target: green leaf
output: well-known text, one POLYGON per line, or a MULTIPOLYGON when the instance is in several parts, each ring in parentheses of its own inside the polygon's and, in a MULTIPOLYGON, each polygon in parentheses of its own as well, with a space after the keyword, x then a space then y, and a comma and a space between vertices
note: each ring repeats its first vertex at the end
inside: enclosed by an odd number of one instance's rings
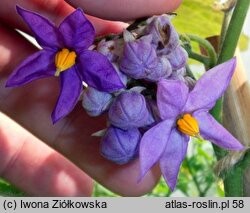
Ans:
POLYGON ((15 197, 24 196, 26 195, 21 191, 4 180, 2 179, 0 179, 0 195, 3 196, 11 196, 15 197))
POLYGON ((97 197, 116 197, 119 195, 117 195, 104 187, 98 183, 96 181, 94 185, 94 190, 92 196, 97 197))

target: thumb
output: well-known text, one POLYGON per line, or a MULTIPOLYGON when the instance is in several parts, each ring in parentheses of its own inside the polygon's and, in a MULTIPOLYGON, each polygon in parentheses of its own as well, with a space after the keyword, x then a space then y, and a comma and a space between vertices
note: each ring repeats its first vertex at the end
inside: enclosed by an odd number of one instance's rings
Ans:
POLYGON ((68 3, 75 7, 81 7, 84 11, 86 13, 90 15, 105 19, 113 20, 118 21, 127 21, 142 17, 150 16, 174 11, 181 4, 182 0, 174 0, 176 1, 168 0, 146 0, 148 1, 142 0, 99 0, 95 1, 91 0, 64 0, 68 3))

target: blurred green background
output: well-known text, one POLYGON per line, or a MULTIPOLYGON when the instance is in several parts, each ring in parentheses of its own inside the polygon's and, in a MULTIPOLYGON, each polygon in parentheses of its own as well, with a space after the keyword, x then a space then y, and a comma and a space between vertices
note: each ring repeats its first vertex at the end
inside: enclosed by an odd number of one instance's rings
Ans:
MULTIPOLYGON (((178 183, 175 191, 171 193, 167 185, 163 179, 161 179, 157 186, 149 193, 144 196, 158 197, 173 196, 177 197, 184 196, 191 196, 195 197, 208 196, 224 196, 223 184, 221 180, 215 177, 213 170, 216 163, 216 159, 210 142, 193 139, 190 143, 187 156, 182 165, 178 179, 178 183)), ((205 1, 199 0, 184 0, 182 5, 177 12, 178 16, 174 18, 173 22, 179 33, 190 33, 198 35, 204 38, 215 35, 219 35, 223 17, 223 13, 215 5, 215 0, 209 0, 205 1)), ((0 179, 0 196, 25 196, 25 194, 4 180, 0 179)), ((97 197, 104 196, 112 197, 113 196, 118 196, 103 187, 96 182, 93 195, 97 197)), ((248 45, 248 37, 245 35, 241 35, 240 47, 242 51, 249 50, 248 45)))

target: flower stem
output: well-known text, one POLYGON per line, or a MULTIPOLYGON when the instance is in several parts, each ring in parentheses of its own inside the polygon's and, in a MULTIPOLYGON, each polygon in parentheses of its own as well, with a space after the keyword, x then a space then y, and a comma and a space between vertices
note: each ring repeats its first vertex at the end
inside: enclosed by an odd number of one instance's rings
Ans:
POLYGON ((224 14, 222 27, 221 30, 220 39, 219 54, 221 51, 222 45, 224 41, 225 37, 228 27, 228 25, 231 19, 232 15, 232 8, 231 10, 225 11, 224 14))
POLYGON ((189 163, 189 159, 187 157, 186 160, 186 164, 189 171, 192 177, 194 183, 198 191, 199 195, 199 197, 204 197, 204 193, 202 191, 200 187, 200 185, 194 173, 193 172, 191 167, 189 163))
POLYGON ((210 42, 205 39, 202 38, 196 35, 191 34, 187 34, 188 38, 192 41, 195 41, 196 42, 205 49, 208 55, 208 57, 209 63, 204 65, 208 65, 209 69, 210 68, 216 65, 217 60, 217 56, 216 52, 214 48, 210 43, 210 42))
POLYGON ((228 28, 227 33, 226 31, 224 42, 223 41, 221 52, 218 58, 217 64, 223 63, 224 62, 230 59, 234 56, 235 51, 241 33, 245 18, 246 17, 250 2, 250 0, 238 0, 231 19, 228 28))
POLYGON ((187 50, 189 58, 191 58, 195 60, 200 62, 206 66, 206 67, 209 66, 210 62, 209 58, 200 54, 194 52, 189 50, 187 50))
POLYGON ((245 196, 244 193, 244 183, 243 181, 245 169, 249 167, 250 163, 250 152, 247 152, 243 159, 238 163, 231 169, 224 174, 224 184, 225 196, 230 197, 241 197, 245 196))
MULTIPOLYGON (((221 51, 218 58, 217 64, 222 63, 232 58, 234 55, 237 45, 242 29, 247 12, 250 4, 250 0, 238 0, 232 15, 232 17, 228 26, 222 46, 221 51)), ((240 162, 228 172, 225 175, 224 183, 225 189, 225 195, 228 196, 239 196, 239 197, 243 196, 243 173, 246 165, 250 160, 250 156, 249 152, 241 162, 240 162)), ((223 98, 222 100, 217 101, 216 105, 211 113, 220 123, 221 121, 223 98)), ((218 160, 225 155, 225 150, 218 148, 215 149, 218 160)))

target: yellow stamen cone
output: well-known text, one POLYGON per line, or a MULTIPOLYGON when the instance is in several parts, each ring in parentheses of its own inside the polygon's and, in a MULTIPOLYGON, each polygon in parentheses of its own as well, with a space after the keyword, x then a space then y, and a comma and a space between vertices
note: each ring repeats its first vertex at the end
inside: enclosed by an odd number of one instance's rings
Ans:
POLYGON ((179 131, 187 135, 195 137, 199 137, 199 128, 197 120, 189 114, 185 114, 183 117, 177 120, 177 127, 179 131))
POLYGON ((74 65, 77 56, 75 52, 73 51, 69 51, 68 49, 64 48, 61 51, 57 52, 57 53, 55 57, 55 64, 57 69, 56 70, 55 76, 59 76, 60 72, 64 71, 68 69, 74 65))

